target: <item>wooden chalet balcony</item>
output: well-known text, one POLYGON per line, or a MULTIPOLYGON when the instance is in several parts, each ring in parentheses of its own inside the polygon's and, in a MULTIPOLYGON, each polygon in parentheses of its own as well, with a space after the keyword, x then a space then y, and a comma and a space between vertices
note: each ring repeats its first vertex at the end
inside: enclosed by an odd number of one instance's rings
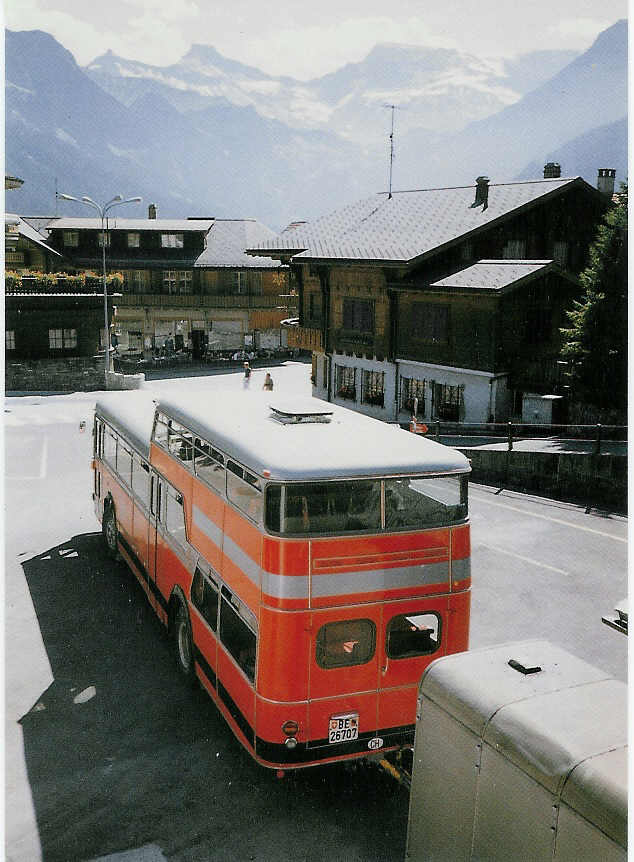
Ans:
POLYGON ((289 349, 290 347, 317 352, 324 352, 323 337, 322 330, 298 326, 290 326, 286 328, 289 349))
POLYGON ((276 295, 247 295, 169 294, 123 293, 117 300, 117 307, 152 307, 165 308, 169 307, 192 308, 216 308, 271 309, 280 307, 280 298, 276 295))

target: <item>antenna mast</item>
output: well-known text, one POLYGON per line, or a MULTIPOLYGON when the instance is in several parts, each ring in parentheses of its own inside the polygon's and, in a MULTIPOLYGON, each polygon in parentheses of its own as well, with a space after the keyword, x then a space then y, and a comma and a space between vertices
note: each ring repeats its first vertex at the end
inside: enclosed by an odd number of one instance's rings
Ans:
POLYGON ((391 109, 391 130, 389 138, 390 138, 390 156, 389 179, 389 191, 388 198, 392 198, 392 177, 394 153, 394 112, 397 106, 392 104, 393 105, 386 104, 384 107, 391 109))

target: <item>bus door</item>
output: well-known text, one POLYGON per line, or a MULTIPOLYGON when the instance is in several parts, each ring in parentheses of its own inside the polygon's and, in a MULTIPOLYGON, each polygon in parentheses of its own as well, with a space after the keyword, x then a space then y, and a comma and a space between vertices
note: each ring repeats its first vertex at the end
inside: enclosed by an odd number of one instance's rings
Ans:
MULTIPOLYGON (((423 671, 431 661, 446 653, 447 627, 447 597, 437 598, 411 599, 387 603, 382 606, 382 621, 379 647, 381 654, 379 709, 379 728, 401 728, 415 723, 417 687, 423 671)), ((384 743, 389 745, 389 733, 384 743)))
POLYGON ((159 524, 160 524, 165 503, 165 487, 164 483, 156 472, 151 471, 150 482, 150 512, 148 524, 148 541, 147 562, 148 582, 150 593, 150 600, 153 607, 161 617, 157 599, 157 582, 159 555, 158 545, 161 540, 159 524))
POLYGON ((378 684, 382 651, 379 642, 381 626, 380 605, 357 605, 315 611, 312 615, 312 639, 309 693, 309 747, 332 748, 332 757, 358 750, 359 740, 371 740, 376 737, 378 714, 378 684))

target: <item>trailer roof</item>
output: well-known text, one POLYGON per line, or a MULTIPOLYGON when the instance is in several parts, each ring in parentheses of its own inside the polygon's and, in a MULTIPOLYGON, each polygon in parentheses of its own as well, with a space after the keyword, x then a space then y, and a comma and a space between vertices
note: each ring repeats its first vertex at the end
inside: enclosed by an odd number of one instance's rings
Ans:
MULTIPOLYGON (((289 399, 266 392, 223 392, 210 393, 206 400, 199 395, 159 399, 158 408, 260 475, 267 471, 271 478, 282 480, 306 480, 406 474, 466 473, 470 470, 468 459, 456 450, 348 409, 314 398, 289 399), (302 415, 301 422, 292 421, 293 415, 302 415)), ((101 399, 96 408, 144 453, 149 451, 154 403, 149 395, 138 393, 120 393, 125 397, 101 399)))

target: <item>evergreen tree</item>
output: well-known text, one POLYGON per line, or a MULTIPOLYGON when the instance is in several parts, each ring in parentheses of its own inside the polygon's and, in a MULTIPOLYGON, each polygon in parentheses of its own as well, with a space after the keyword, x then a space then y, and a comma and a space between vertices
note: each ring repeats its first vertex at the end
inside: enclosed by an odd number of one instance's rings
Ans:
POLYGON ((598 407, 625 410, 627 401, 627 343, 628 339, 627 316, 627 185, 623 184, 617 201, 605 215, 589 252, 589 265, 579 276, 584 293, 567 314, 570 326, 561 330, 563 341, 561 355, 569 364, 571 393, 574 400, 598 407))

